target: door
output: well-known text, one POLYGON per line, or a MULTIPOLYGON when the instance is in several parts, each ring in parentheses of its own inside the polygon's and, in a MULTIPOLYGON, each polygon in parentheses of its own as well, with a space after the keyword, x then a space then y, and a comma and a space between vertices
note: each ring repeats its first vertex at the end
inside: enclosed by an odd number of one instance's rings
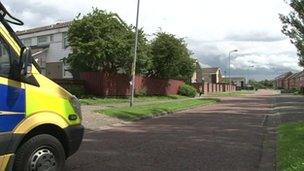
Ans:
POLYGON ((25 117, 25 87, 23 83, 14 80, 16 74, 18 74, 16 70, 18 66, 19 57, 1 37, 0 40, 0 133, 11 132, 25 117))
POLYGON ((211 74, 211 83, 215 84, 216 82, 217 84, 217 74, 211 74))

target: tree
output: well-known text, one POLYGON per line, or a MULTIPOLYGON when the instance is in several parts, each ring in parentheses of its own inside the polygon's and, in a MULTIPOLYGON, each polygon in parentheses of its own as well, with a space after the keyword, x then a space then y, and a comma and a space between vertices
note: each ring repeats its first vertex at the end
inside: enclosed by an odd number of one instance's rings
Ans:
POLYGON ((169 79, 181 79, 187 81, 191 78, 194 72, 195 68, 195 60, 190 58, 191 52, 187 49, 187 45, 183 39, 176 38, 174 35, 162 32, 156 34, 156 38, 152 41, 151 45, 152 61, 152 73, 155 77, 169 79))
MULTIPOLYGON (((120 18, 117 14, 96 9, 92 12, 81 18, 78 16, 72 23, 68 32, 68 38, 69 44, 72 48, 72 52, 67 59, 67 62, 73 70, 78 72, 87 71, 102 71, 110 73, 116 73, 120 71, 130 74, 131 67, 133 59, 134 45, 134 28, 132 25, 128 25, 123 21, 120 18)), ((149 49, 145 36, 142 30, 140 30, 139 35, 139 44, 138 51, 137 72, 140 73, 147 73, 150 64, 149 49)))
POLYGON ((273 89, 274 87, 274 81, 269 80, 265 79, 267 80, 257 81, 253 80, 249 80, 249 84, 253 86, 255 90, 256 89, 273 89))
POLYGON ((283 24, 282 32, 290 38, 292 43, 294 44, 297 49, 299 58, 299 65, 303 67, 304 67, 304 1, 302 0, 289 0, 288 2, 292 9, 292 10, 287 16, 280 14, 280 18, 283 24))

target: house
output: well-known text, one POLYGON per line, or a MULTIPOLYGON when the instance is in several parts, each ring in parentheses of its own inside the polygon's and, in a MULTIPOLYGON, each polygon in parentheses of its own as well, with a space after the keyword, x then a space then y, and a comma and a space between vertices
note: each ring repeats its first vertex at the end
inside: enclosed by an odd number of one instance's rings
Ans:
POLYGON ((25 45, 31 48, 34 59, 37 61, 41 68, 42 74, 43 74, 52 79, 72 78, 72 74, 67 71, 69 67, 64 64, 63 59, 68 56, 71 52, 71 48, 68 46, 67 35, 68 28, 71 22, 62 22, 64 23, 59 23, 42 27, 39 27, 31 29, 16 32, 18 36, 25 45))
POLYGON ((203 74, 202 65, 197 59, 195 62, 195 71, 191 79, 191 83, 202 83, 203 81, 203 74))
POLYGON ((295 83, 295 79, 298 74, 299 73, 294 73, 292 74, 285 79, 284 81, 283 88, 287 90, 292 89, 296 87, 295 83))
POLYGON ((222 81, 222 76, 221 69, 217 67, 213 67, 215 68, 203 68, 202 71, 203 78, 205 82, 212 83, 221 83, 222 81))
POLYGON ((278 89, 283 89, 288 87, 288 82, 285 81, 285 80, 294 73, 291 72, 287 72, 283 74, 282 74, 275 78, 275 87, 278 89))
POLYGON ((295 84, 297 88, 301 88, 304 87, 304 70, 301 72, 299 72, 295 79, 295 84))

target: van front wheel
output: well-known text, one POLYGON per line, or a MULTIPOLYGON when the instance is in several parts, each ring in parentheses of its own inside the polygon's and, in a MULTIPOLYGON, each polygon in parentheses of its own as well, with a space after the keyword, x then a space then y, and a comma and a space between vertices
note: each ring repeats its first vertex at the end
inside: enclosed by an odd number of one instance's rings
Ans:
POLYGON ((17 150, 15 158, 14 166, 13 170, 20 171, 41 171, 45 170, 54 171, 60 171, 64 169, 65 159, 65 153, 62 145, 59 140, 52 136, 45 134, 41 134, 43 135, 38 135, 30 139, 26 142, 17 150))

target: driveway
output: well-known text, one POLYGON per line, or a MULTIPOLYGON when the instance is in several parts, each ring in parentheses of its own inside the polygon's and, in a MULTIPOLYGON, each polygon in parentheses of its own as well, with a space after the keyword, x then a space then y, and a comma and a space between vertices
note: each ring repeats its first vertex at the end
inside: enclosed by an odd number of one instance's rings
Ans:
POLYGON ((71 157, 67 162, 67 170, 107 171, 112 170, 202 170, 259 170, 263 156, 263 143, 267 128, 264 126, 265 116, 273 113, 274 92, 270 91, 262 91, 257 94, 249 97, 226 98, 220 103, 215 105, 193 109, 154 119, 145 120, 124 126, 105 130, 93 131, 87 131, 85 135, 83 143, 78 153, 71 157))

